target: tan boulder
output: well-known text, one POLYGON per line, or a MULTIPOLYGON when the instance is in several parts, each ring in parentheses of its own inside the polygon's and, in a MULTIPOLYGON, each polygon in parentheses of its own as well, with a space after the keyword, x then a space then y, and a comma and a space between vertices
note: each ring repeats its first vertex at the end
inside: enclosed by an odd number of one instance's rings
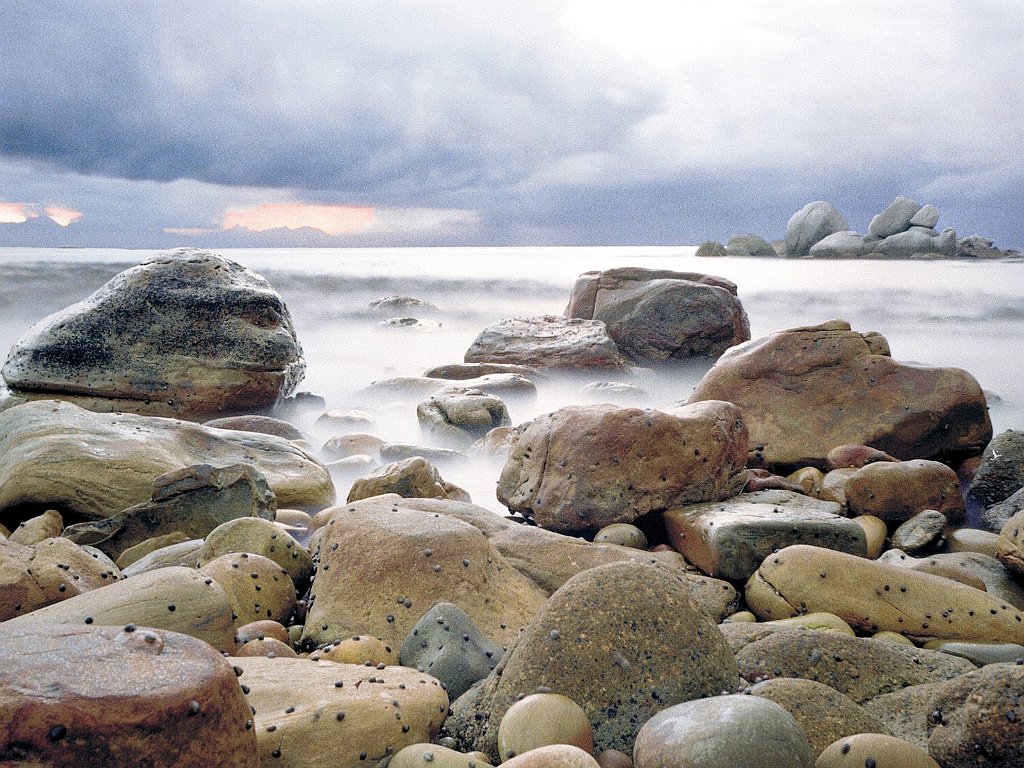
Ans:
POLYGON ((0 621, 29 613, 46 605, 58 602, 112 583, 120 578, 119 571, 92 557, 80 547, 65 539, 51 538, 31 546, 0 540, 0 621))
POLYGON ((5 683, 0 687, 0 751, 4 765, 45 765, 54 768, 83 768, 87 766, 143 766, 157 768, 256 768, 260 765, 251 714, 230 664, 208 644, 178 633, 145 628, 40 624, 22 625, 1 624, 0 629, 0 665, 5 683))
POLYGON ((855 628, 868 632, 890 630, 918 639, 994 640, 1004 642, 1021 642, 1024 638, 1024 615, 1011 605, 986 593, 950 579, 817 547, 796 544, 769 556, 746 583, 745 595, 749 608, 762 619, 784 618, 803 612, 827 612, 837 614, 855 628))
POLYGON ((936 458, 979 452, 993 436, 985 399, 978 383, 964 370, 901 365, 891 358, 886 340, 877 334, 853 332, 846 321, 836 320, 816 326, 781 331, 729 349, 697 385, 689 401, 724 400, 737 404, 749 425, 752 460, 771 466, 794 468, 810 465, 824 467, 830 449, 852 443, 874 447, 899 459, 936 458))
POLYGON ((540 747, 520 755, 502 763, 503 768, 599 768, 597 761, 587 752, 575 746, 558 744, 540 747))
POLYGON ((211 429, 189 422, 124 413, 98 414, 58 401, 39 401, 0 411, 0 519, 22 519, 24 509, 54 508, 81 521, 106 518, 149 498, 154 478, 169 471, 196 464, 226 465, 249 462, 265 477, 280 505, 318 509, 333 502, 334 489, 326 469, 311 455, 284 439, 255 433, 211 429))
POLYGON ((388 768, 480 768, 491 765, 490 761, 480 753, 462 753, 441 745, 429 743, 419 743, 407 746, 398 751, 388 764, 388 768))
POLYGON ((1024 574, 1024 510, 1012 516, 1003 527, 999 535, 997 557, 1007 569, 1015 573, 1024 574))
POLYGON ((422 615, 438 600, 458 605, 486 635, 505 645, 544 603, 547 596, 527 578, 516 571, 477 528, 448 516, 406 508, 393 501, 386 507, 379 497, 336 508, 324 528, 318 547, 317 568, 302 640, 304 645, 321 645, 355 634, 371 634, 397 649, 422 615))
POLYGON ((222 555, 208 562, 198 570, 201 575, 212 578, 222 587, 229 597, 237 622, 243 624, 262 619, 271 619, 283 624, 295 609, 297 597, 294 584, 287 571, 275 562, 259 555, 244 552, 222 555))
POLYGON ((491 362, 523 365, 539 369, 599 369, 624 371, 629 369, 629 363, 608 334, 604 322, 547 315, 538 317, 507 318, 485 328, 475 339, 463 357, 465 362, 491 362))
POLYGON ((753 493, 744 493, 723 501, 684 506, 665 511, 664 520, 670 544, 690 562, 712 577, 737 581, 747 579, 772 552, 793 544, 811 544, 864 557, 866 553, 866 536, 858 524, 840 515, 841 507, 836 503, 816 500, 800 494, 782 490, 766 490, 753 493))
POLYGON ((394 493, 407 498, 437 498, 468 502, 471 498, 464 490, 444 480, 435 466, 421 457, 414 457, 389 464, 355 481, 352 485, 346 501, 350 503, 375 496, 394 493))
POLYGON ((86 299, 36 323, 12 349, 2 370, 3 377, 16 396, 71 399, 93 410, 130 412, 198 420, 235 413, 250 413, 271 407, 281 398, 290 394, 304 375, 305 362, 287 309, 281 298, 263 278, 240 265, 209 252, 183 248, 160 256, 120 273, 86 299))
POLYGON ((846 504, 852 515, 874 515, 890 523, 902 524, 924 510, 937 510, 951 522, 961 522, 965 515, 965 503, 956 472, 942 463, 928 460, 911 460, 896 462, 879 462, 868 464, 851 475, 845 485, 846 504))
POLYGON ((737 407, 725 402, 704 402, 664 412, 606 405, 570 406, 534 419, 522 432, 500 476, 497 492, 499 500, 512 510, 533 518, 541 527, 564 532, 596 530, 614 522, 629 522, 646 513, 693 503, 719 500, 734 495, 744 486, 747 439, 746 425, 737 407))
POLYGON ((899 460, 882 451, 868 446, 856 444, 845 444, 831 449, 826 456, 826 471, 831 471, 835 469, 850 468, 859 469, 869 464, 879 462, 894 462, 899 460))
POLYGON ((131 577, 10 619, 4 624, 13 628, 43 623, 69 625, 123 626, 129 624, 178 632, 204 640, 218 650, 231 651, 235 646, 235 630, 230 599, 224 589, 212 579, 192 569, 181 567, 169 567, 131 577))
POLYGON ((252 432, 277 436, 289 440, 304 440, 304 436, 301 431, 289 422, 281 419, 263 415, 246 414, 212 419, 204 422, 205 426, 213 428, 252 432))
POLYGON ((150 537, 135 545, 126 549, 118 556, 116 563, 119 568, 125 568, 157 550, 190 540, 183 532, 175 530, 165 534, 150 537))
POLYGON ((195 567, 197 557, 204 543, 203 539, 189 539, 182 542, 163 546, 144 555, 124 568, 122 572, 125 577, 130 577, 162 568, 173 566, 195 567))
POLYGON ((822 750, 815 764, 815 768, 862 768, 869 765, 879 768, 940 768, 939 764, 929 756, 927 752, 908 742, 889 735, 874 733, 861 733, 842 737, 822 750))
POLYGON ((248 553, 258 555, 273 561, 288 573, 300 594, 305 591, 313 571, 313 562, 310 553, 290 534, 269 521, 260 518, 246 517, 225 522, 208 534, 195 560, 197 566, 201 567, 220 556, 231 553, 248 553))
POLYGON ((63 519, 58 511, 50 509, 41 514, 23 521, 15 529, 7 538, 12 542, 25 545, 33 545, 50 538, 60 536, 64 526, 63 519))
POLYGON ((404 667, 387 667, 382 670, 373 667, 303 659, 254 657, 235 657, 228 660, 238 669, 239 681, 253 711, 261 766, 279 765, 294 768, 362 768, 372 766, 412 744, 432 741, 447 713, 449 699, 436 679, 404 667))

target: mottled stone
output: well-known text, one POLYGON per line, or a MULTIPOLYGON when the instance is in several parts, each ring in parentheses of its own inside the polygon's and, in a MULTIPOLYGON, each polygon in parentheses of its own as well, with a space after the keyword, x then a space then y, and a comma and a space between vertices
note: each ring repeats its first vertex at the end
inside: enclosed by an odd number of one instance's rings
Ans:
POLYGON ((494 362, 524 365, 540 369, 568 369, 573 370, 594 368, 623 371, 629 369, 629 361, 620 353, 602 321, 546 315, 542 317, 505 319, 484 329, 475 339, 465 354, 465 362, 494 362))
POLYGON ((992 505, 1006 499, 1024 486, 1024 431, 1016 430, 1006 430, 993 438, 982 454, 982 460, 968 489, 971 494, 987 505, 992 505))
POLYGON ((935 510, 925 510, 918 513, 898 527, 891 536, 891 545, 911 554, 935 544, 941 540, 943 532, 948 524, 946 516, 935 510))
POLYGON ((259 555, 243 552, 222 555, 204 564, 198 571, 205 577, 213 578, 227 593, 238 622, 243 624, 260 619, 270 619, 284 623, 295 608, 297 598, 295 587, 288 573, 275 562, 259 555))
POLYGON ((263 519, 250 517, 233 520, 223 523, 208 534, 195 559, 195 564, 200 567, 223 555, 233 553, 248 553, 262 556, 274 562, 289 573, 299 595, 305 591, 313 572, 313 563, 311 555, 295 538, 275 524, 263 519))
POLYGON ((468 502, 471 498, 464 490, 455 485, 444 480, 435 466, 421 457, 414 457, 389 464, 355 481, 350 488, 347 501, 349 503, 381 495, 394 493, 407 498, 437 498, 468 502))

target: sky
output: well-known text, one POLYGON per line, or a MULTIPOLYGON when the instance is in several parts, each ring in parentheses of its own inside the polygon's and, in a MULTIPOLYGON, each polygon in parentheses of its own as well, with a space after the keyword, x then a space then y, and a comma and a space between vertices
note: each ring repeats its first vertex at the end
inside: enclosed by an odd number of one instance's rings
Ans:
POLYGON ((989 237, 1003 248, 1024 246, 1024 2, 1015 0, 451 0, 0 0, 0 246, 199 247, 449 245, 692 245, 748 232, 780 240, 790 216, 810 200, 829 200, 863 233, 874 214, 900 194, 938 206, 941 226, 989 237))

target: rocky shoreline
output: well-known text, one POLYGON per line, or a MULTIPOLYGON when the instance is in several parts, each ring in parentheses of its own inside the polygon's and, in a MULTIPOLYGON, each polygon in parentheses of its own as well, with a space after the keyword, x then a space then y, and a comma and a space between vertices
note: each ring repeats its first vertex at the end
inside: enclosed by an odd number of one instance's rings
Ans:
MULTIPOLYGON (((983 390, 967 371, 898 364, 884 336, 829 319, 754 339, 735 284, 714 275, 631 268, 581 274, 563 316, 513 317, 482 330, 462 361, 373 386, 364 395, 368 403, 395 389, 416 394, 422 445, 385 444, 367 416, 295 391, 306 364, 285 303, 259 275, 212 253, 181 250, 126 271, 88 298, 35 325, 9 354, 2 373, 11 394, 0 406, 0 759, 6 765, 103 766, 637 766, 1022 766, 1024 752, 1024 434, 1013 429, 994 436, 983 390), (515 426, 505 406, 561 376, 676 364, 694 359, 715 361, 689 398, 661 410, 630 406, 630 384, 605 382, 611 404, 571 404, 515 426), (446 465, 471 458, 493 468, 504 516, 480 507, 443 476, 446 465), (333 436, 318 447, 299 426, 311 417, 333 436)), ((938 211, 900 197, 874 220, 858 255, 887 253, 893 236, 953 257, 964 242, 934 230, 938 211)), ((854 239, 841 217, 815 203, 794 216, 788 254, 823 257, 822 242, 854 239)), ((395 307, 430 306, 406 297, 390 298, 395 307)))

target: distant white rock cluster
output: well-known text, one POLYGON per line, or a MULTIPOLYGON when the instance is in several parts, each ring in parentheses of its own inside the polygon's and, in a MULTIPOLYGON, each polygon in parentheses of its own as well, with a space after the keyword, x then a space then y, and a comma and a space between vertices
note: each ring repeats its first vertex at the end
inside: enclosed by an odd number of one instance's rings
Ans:
POLYGON ((773 246, 757 235, 749 234, 732 235, 727 245, 712 242, 704 243, 697 251, 698 256, 782 256, 791 258, 848 259, 868 258, 911 259, 963 258, 984 259, 1020 257, 1020 252, 996 248, 991 240, 977 235, 958 240, 953 228, 935 229, 941 215, 933 204, 922 205, 913 199, 900 195, 887 207, 871 219, 866 236, 851 230, 845 218, 831 203, 820 201, 809 203, 792 216, 787 225, 785 241, 773 246))

